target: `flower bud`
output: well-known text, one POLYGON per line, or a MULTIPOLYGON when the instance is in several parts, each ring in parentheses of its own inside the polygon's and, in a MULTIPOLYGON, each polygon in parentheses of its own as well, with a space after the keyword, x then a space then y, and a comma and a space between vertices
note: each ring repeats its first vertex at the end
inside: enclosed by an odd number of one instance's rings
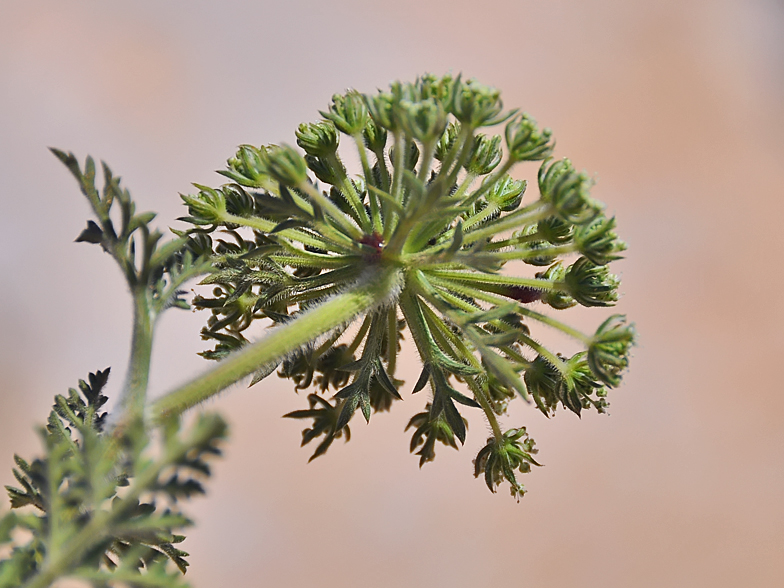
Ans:
MULTIPOLYGON (((416 143, 412 141, 409 146, 408 153, 408 157, 404 161, 404 165, 406 169, 413 170, 418 162, 420 155, 420 151, 416 143)), ((390 150, 390 158, 392 162, 396 161, 395 156, 396 149, 393 146, 390 150)))
POLYGON ((228 170, 219 173, 243 186, 257 188, 263 187, 265 180, 268 180, 269 175, 265 169, 260 156, 260 151, 264 148, 257 148, 250 145, 241 145, 238 150, 235 156, 227 160, 228 170))
POLYGON ((612 315, 600 325, 588 346, 587 361, 593 374, 606 385, 612 387, 617 387, 621 381, 621 373, 628 367, 629 353, 636 340, 636 332, 633 324, 626 324, 626 317, 622 315, 612 315))
POLYGON ((561 219, 576 225, 586 224, 594 219, 602 210, 602 205, 590 197, 590 192, 593 182, 585 173, 577 173, 568 158, 552 163, 548 168, 546 160, 542 165, 539 171, 539 186, 542 199, 552 205, 561 219))
POLYGON ((306 155, 305 160, 308 168, 313 172, 317 179, 328 184, 335 185, 340 184, 340 178, 334 169, 327 160, 310 155, 306 155))
POLYGON ((555 215, 541 220, 537 224, 537 233, 550 243, 556 245, 569 242, 573 238, 574 232, 574 225, 563 220, 555 215))
POLYGON ((449 152, 453 147, 460 132, 460 127, 459 123, 450 122, 439 140, 437 144, 434 156, 437 160, 442 161, 446 158, 449 152))
POLYGON ((482 85, 474 80, 463 82, 458 78, 455 82, 451 111, 457 120, 473 128, 496 125, 508 118, 509 114, 502 114, 503 104, 500 98, 500 92, 494 88, 482 85))
POLYGON ((181 198, 187 206, 190 215, 186 220, 198 226, 220 223, 226 211, 226 200, 223 190, 219 190, 196 184, 195 185, 199 190, 198 195, 188 195, 180 194, 181 198))
POLYGON ((520 245, 517 249, 524 251, 529 251, 534 253, 540 250, 541 254, 524 258, 523 260, 526 264, 541 267, 550 266, 557 258, 556 256, 546 250, 551 249, 551 244, 545 241, 540 240, 536 241, 529 241, 520 245))
POLYGON ((478 134, 474 139, 470 157, 464 167, 470 173, 476 176, 489 174, 497 167, 501 160, 502 154, 500 146, 501 137, 497 135, 492 137, 488 137, 483 134, 478 134))
POLYGON ((582 351, 576 354, 565 362, 564 376, 564 384, 562 391, 561 401, 564 406, 579 416, 583 408, 589 408, 593 406, 600 413, 604 413, 608 404, 606 400, 606 389, 597 381, 586 360, 586 352, 582 351))
MULTIPOLYGON (((561 310, 575 306, 577 302, 567 293, 560 290, 545 290, 540 300, 555 309, 561 310)), ((563 282, 567 270, 563 267, 561 263, 557 262, 545 271, 536 274, 537 278, 551 281, 555 283, 559 283, 563 282)))
POLYGON ((365 95, 365 102, 370 115, 378 127, 391 131, 395 131, 398 127, 396 112, 399 101, 392 93, 386 92, 380 92, 373 96, 369 95, 365 95))
POLYGON ((537 229, 535 225, 527 227, 521 231, 514 234, 520 241, 515 248, 516 251, 533 253, 538 251, 542 252, 538 255, 529 255, 522 258, 524 262, 530 265, 542 267, 549 266, 555 262, 557 257, 552 252, 547 250, 552 249, 552 245, 548 242, 540 239, 532 240, 526 239, 524 237, 537 236, 537 229))
POLYGON ((333 123, 329 121, 323 121, 316 123, 306 123, 300 124, 296 132, 297 144, 309 155, 316 157, 325 157, 334 154, 337 149, 339 141, 339 136, 333 123))
POLYGON ((595 264, 585 257, 580 257, 573 265, 569 267, 564 277, 564 283, 569 293, 576 301, 585 306, 613 306, 618 299, 617 288, 620 282, 617 276, 609 273, 607 266, 595 264))
POLYGON ((523 180, 514 180, 507 173, 495 182, 486 195, 487 200, 497 206, 502 212, 509 212, 517 208, 521 202, 527 186, 527 181, 523 180))
POLYGON ((421 102, 400 101, 399 119, 400 125, 409 136, 423 143, 432 143, 442 136, 447 122, 446 113, 442 106, 433 99, 429 99, 421 102))
POLYGON ((349 135, 355 135, 363 132, 369 119, 368 109, 363 96, 355 91, 350 91, 344 95, 335 94, 332 98, 332 103, 329 108, 329 112, 319 112, 325 118, 333 122, 339 131, 349 135))
POLYGON ((421 100, 432 98, 446 109, 448 109, 451 102, 455 81, 450 74, 440 77, 430 74, 426 74, 417 79, 415 86, 417 90, 418 95, 416 99, 421 100))
POLYGON ((363 135, 366 147, 377 154, 382 152, 385 149, 387 141, 387 130, 375 122, 375 120, 371 119, 365 128, 363 135))
POLYGON ((525 427, 507 430, 500 439, 493 437, 489 439, 487 445, 480 450, 474 462, 475 468, 474 477, 484 474, 485 483, 492 492, 496 492, 496 488, 504 479, 509 483, 512 496, 519 499, 526 491, 523 485, 518 483, 515 476, 515 471, 522 473, 529 473, 532 465, 540 465, 533 457, 538 451, 535 447, 535 442, 527 434, 525 427))
POLYGON ((508 123, 505 129, 505 136, 510 158, 516 161, 535 161, 545 159, 551 155, 554 144, 550 142, 552 133, 550 129, 546 128, 540 131, 535 120, 525 113, 524 113, 508 123))
POLYGON ((622 257, 619 253, 627 248, 626 244, 620 240, 614 230, 616 225, 614 217, 608 218, 600 216, 591 223, 578 227, 575 233, 574 240, 583 256, 598 265, 605 265, 622 257))
POLYGON ((532 395, 539 410, 548 416, 554 413, 561 396, 561 389, 563 382, 562 376, 553 364, 540 355, 538 355, 524 374, 524 380, 528 388, 529 393, 532 395))
POLYGON ((307 165, 305 159, 292 147, 288 145, 279 146, 273 145, 259 150, 259 155, 261 163, 268 175, 282 184, 288 186, 298 186, 307 180, 307 165))

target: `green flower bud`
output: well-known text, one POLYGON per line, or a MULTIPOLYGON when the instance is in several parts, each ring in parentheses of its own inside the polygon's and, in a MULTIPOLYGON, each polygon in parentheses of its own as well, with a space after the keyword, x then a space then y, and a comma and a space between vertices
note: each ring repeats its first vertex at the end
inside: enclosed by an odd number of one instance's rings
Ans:
POLYGON ((327 160, 310 155, 306 155, 305 159, 307 166, 319 180, 328 184, 335 185, 340 184, 340 178, 334 169, 327 160))
POLYGON ((588 346, 587 361, 593 374, 609 387, 617 387, 621 381, 621 372, 627 368, 631 347, 635 344, 636 332, 633 324, 626 324, 626 317, 622 315, 612 315, 600 325, 588 346))
POLYGON ((602 205, 590 197, 590 192, 593 182, 584 172, 580 173, 576 172, 568 158, 553 163, 548 167, 546 161, 541 165, 538 176, 540 191, 543 200, 551 204, 563 220, 576 225, 586 224, 594 219, 602 210, 602 205))
POLYGON ((528 241, 517 248, 520 250, 533 252, 540 251, 542 252, 538 255, 526 258, 522 260, 527 264, 539 267, 549 266, 556 260, 556 256, 546 251, 551 248, 551 244, 545 241, 528 241))
POLYGON ((373 96, 369 95, 365 95, 365 103, 371 117, 378 127, 391 131, 395 131, 398 127, 396 112, 399 101, 392 93, 386 92, 380 92, 373 96))
POLYGON ((185 220, 199 226, 214 224, 220 223, 226 211, 226 200, 223 191, 196 184, 194 185, 201 190, 197 195, 180 195, 181 198, 188 207, 190 216, 179 220, 185 220))
POLYGON ((470 173, 477 176, 488 174, 496 168, 501 161, 502 155, 500 145, 501 141, 501 137, 497 135, 490 138, 483 134, 477 134, 474 139, 470 156, 468 161, 464 167, 470 173))
MULTIPOLYGON (((542 293, 541 301, 555 309, 561 310, 575 306, 577 302, 567 293, 560 290, 547 290, 542 293)), ((543 272, 537 273, 535 277, 558 283, 564 280, 567 271, 559 261, 543 272)))
MULTIPOLYGON (((534 240, 525 240, 521 239, 522 242, 517 245, 516 251, 531 252, 542 251, 541 255, 530 256, 523 258, 524 263, 535 266, 543 267, 552 265, 556 260, 556 256, 546 250, 551 249, 552 245, 548 242, 540 239, 534 240)), ((517 233, 515 235, 519 237, 524 237, 537 235, 537 227, 532 225, 517 233)))
POLYGON ((510 114, 502 114, 503 104, 500 98, 500 92, 494 88, 482 85, 474 80, 463 82, 458 78, 455 82, 451 111, 457 120, 474 128, 486 126, 493 126, 503 122, 510 114))
POLYGON ((415 86, 418 94, 417 99, 421 100, 431 98, 437 101, 444 109, 448 109, 451 103, 455 82, 454 78, 448 74, 442 77, 439 77, 432 74, 426 74, 417 79, 415 86))
POLYGON ((260 154, 261 149, 250 145, 241 145, 238 150, 235 156, 227 160, 228 170, 218 172, 229 178, 240 185, 255 188, 261 188, 269 178, 269 175, 264 167, 260 154))
POLYGON ((371 119, 365 128, 363 136, 367 148, 376 153, 380 153, 385 149, 387 141, 387 133, 386 129, 376 123, 375 120, 371 119))
MULTIPOLYGON (((420 155, 420 151, 416 143, 412 141, 409 146, 408 153, 408 157, 404 161, 404 165, 407 169, 412 170, 414 169, 419 159, 420 155)), ((395 147, 392 147, 389 152, 390 160, 394 162, 395 161, 395 147)))
POLYGON ((474 461, 475 469, 474 474, 476 478, 484 474, 485 483, 492 492, 496 492, 496 488, 504 479, 509 483, 512 496, 518 499, 523 496, 526 490, 523 485, 518 483, 515 476, 515 471, 522 473, 529 473, 532 465, 540 465, 533 457, 538 451, 535 447, 535 442, 527 434, 525 427, 517 429, 511 429, 505 432, 500 440, 492 436, 485 447, 481 449, 474 461))
POLYGON ((333 122, 338 130, 348 135, 355 135, 363 132, 369 119, 368 109, 364 97, 356 91, 350 91, 344 95, 335 94, 332 98, 332 103, 329 108, 329 112, 319 112, 323 117, 333 122))
POLYGON ((328 195, 329 199, 342 211, 349 216, 352 212, 352 205, 348 201, 346 197, 341 190, 333 185, 330 189, 328 195))
POLYGON ((579 416, 584 408, 594 407, 602 414, 608 405, 605 399, 606 391, 596 379, 586 360, 586 352, 580 352, 563 362, 563 374, 551 363, 540 355, 534 361, 524 374, 525 382, 539 409, 548 416, 554 413, 559 403, 579 416))
POLYGON ((404 101, 400 102, 399 119, 400 125, 409 136, 423 143, 429 143, 437 140, 443 133, 447 123, 446 113, 442 106, 432 99, 420 102, 415 102, 404 101))
POLYGON ((281 146, 273 145, 259 150, 259 157, 264 170, 274 179, 286 186, 298 186, 307 180, 307 172, 308 168, 305 160, 302 155, 289 145, 283 145, 281 146))
POLYGON ((306 123, 300 124, 296 132, 297 144, 309 155, 316 157, 325 157, 334 154, 338 148, 339 136, 333 123, 329 121, 322 121, 317 123, 306 123))
POLYGON ((537 232, 547 241, 552 244, 563 244, 572 240, 574 233, 574 225, 563 220, 555 215, 541 220, 537 223, 537 232))
POLYGON ((455 448, 466 441, 465 405, 483 410, 495 434, 475 460, 475 471, 493 491, 506 479, 516 497, 525 491, 515 478, 530 469, 536 449, 522 428, 501 433, 495 415, 503 415, 514 396, 531 397, 548 417, 561 405, 577 414, 592 406, 603 412, 608 388, 619 384, 635 334, 620 317, 605 323, 592 338, 533 309, 537 300, 558 310, 578 305, 609 306, 617 300, 618 281, 606 267, 625 247, 615 234, 615 221, 602 216, 602 206, 590 198, 591 179, 568 162, 548 159, 555 144, 548 129, 541 129, 530 116, 505 113, 498 91, 475 82, 427 74, 412 83, 397 83, 371 97, 353 92, 334 96, 323 121, 299 126, 294 147, 242 147, 225 174, 241 185, 185 197, 194 223, 195 247, 215 256, 213 270, 203 283, 221 286, 208 298, 196 298, 193 305, 212 311, 205 331, 216 347, 210 356, 219 359, 248 344, 244 332, 265 316, 292 334, 291 349, 278 360, 262 345, 256 379, 276 369, 299 387, 314 387, 321 392, 308 398, 309 408, 287 415, 314 423, 303 432, 303 443, 318 438, 317 456, 348 428, 344 426, 359 408, 367 420, 373 411, 387 410, 398 397, 394 368, 401 365, 399 342, 404 328, 426 364, 413 390, 432 386, 431 405, 408 422, 421 465, 433 459, 439 442, 455 448), (535 327, 542 323, 584 343, 584 351, 568 357, 537 345, 535 327), (513 179, 507 167, 526 160, 544 160, 537 177, 542 200, 522 206, 527 183, 513 179), (351 179, 337 157, 342 133, 358 148, 362 174, 351 179), (286 326, 291 320, 313 321, 315 342, 309 343, 308 328, 286 326), (210 232, 226 228, 231 238, 210 240, 210 232), (504 123, 505 133, 487 131, 480 127, 504 123), (538 267, 525 273, 515 259, 538 267), (329 388, 339 390, 332 402, 324 399, 329 388), (344 332, 338 320, 355 325, 344 332), (503 266, 513 271, 509 276, 499 274, 503 266))
POLYGON ((538 355, 531 365, 524 373, 524 380, 529 392, 533 397, 537 406, 541 412, 548 416, 555 412, 557 405, 561 398, 562 377, 554 365, 540 355, 538 355))
POLYGON ((550 156, 555 144, 550 142, 552 133, 550 129, 546 128, 540 131, 535 120, 525 113, 524 113, 508 123, 505 129, 505 136, 510 158, 516 161, 532 161, 543 160, 550 156))
POLYGON ((569 293, 576 301, 585 306, 612 306, 618 299, 617 288, 620 282, 618 277, 609 273, 607 266, 596 265, 585 257, 580 257, 567 271, 564 277, 564 283, 569 293))
POLYGON ((444 160, 454 145, 460 132, 460 127, 459 123, 450 122, 439 140, 436 146, 435 154, 434 155, 437 160, 442 161, 444 160))
POLYGON ((527 181, 523 180, 515 180, 507 174, 495 181, 486 196, 487 200, 497 206, 502 212, 509 212, 517 208, 521 202, 527 186, 527 181))
POLYGON ((604 265, 623 257, 619 253, 627 248, 626 244, 620 240, 614 230, 616 225, 614 217, 610 218, 599 216, 595 221, 577 228, 574 238, 579 250, 584 256, 597 265, 604 265))
POLYGON ((561 391, 561 401, 564 406, 579 416, 583 408, 589 408, 593 406, 600 413, 604 413, 608 404, 605 399, 606 391, 596 379, 595 375, 590 368, 586 359, 586 352, 579 352, 565 362, 564 384, 561 391))

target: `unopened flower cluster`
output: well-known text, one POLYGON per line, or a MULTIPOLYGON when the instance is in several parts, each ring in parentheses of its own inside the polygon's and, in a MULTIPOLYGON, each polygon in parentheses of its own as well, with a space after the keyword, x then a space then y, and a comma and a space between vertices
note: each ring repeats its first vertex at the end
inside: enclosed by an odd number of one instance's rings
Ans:
POLYGON ((376 306, 276 364, 260 366, 253 383, 276 371, 300 389, 311 389, 307 407, 286 416, 313 420, 303 433, 303 444, 320 439, 314 457, 323 454, 337 437, 349 438, 349 421, 358 410, 367 421, 373 412, 388 410, 404 394, 429 389, 423 411, 411 417, 412 445, 422 464, 434 459, 437 443, 455 447, 466 440, 466 412, 480 409, 494 432, 475 460, 475 471, 493 491, 505 479, 516 497, 525 491, 514 474, 530 471, 537 449, 523 427, 503 429, 499 420, 515 397, 532 402, 548 417, 560 406, 578 414, 590 408, 605 412, 607 391, 619 385, 635 338, 634 328, 620 315, 605 316, 594 334, 584 334, 559 318, 571 306, 610 307, 618 300, 619 279, 608 269, 626 247, 616 234, 616 222, 591 195, 593 180, 566 159, 553 159, 554 142, 549 129, 543 129, 527 114, 504 109, 499 92, 472 80, 426 75, 411 83, 393 83, 390 88, 370 95, 352 91, 334 97, 319 121, 298 126, 296 145, 241 146, 222 173, 231 183, 182 197, 189 208, 191 249, 213 255, 214 271, 203 283, 212 286, 212 294, 196 297, 195 306, 212 311, 202 335, 216 344, 204 357, 220 359, 248 344, 248 328, 262 320, 281 327, 310 309, 385 272, 395 272, 395 286, 376 306), (422 363, 419 380, 407 388, 395 377, 401 343, 413 342, 422 363), (551 327, 582 344, 582 351, 568 357, 539 343, 536 332, 551 327), (510 172, 523 163, 523 172, 538 164, 537 191, 510 172), (357 161, 357 170, 348 170, 347 161, 357 161))

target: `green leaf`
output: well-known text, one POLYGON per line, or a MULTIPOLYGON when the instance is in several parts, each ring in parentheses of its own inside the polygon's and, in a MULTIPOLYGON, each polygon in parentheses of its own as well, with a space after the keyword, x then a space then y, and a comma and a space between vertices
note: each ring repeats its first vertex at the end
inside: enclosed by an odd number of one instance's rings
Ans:
POLYGON ((75 241, 76 242, 84 242, 96 244, 100 244, 104 238, 102 229, 93 221, 89 220, 87 224, 87 228, 82 231, 75 241))

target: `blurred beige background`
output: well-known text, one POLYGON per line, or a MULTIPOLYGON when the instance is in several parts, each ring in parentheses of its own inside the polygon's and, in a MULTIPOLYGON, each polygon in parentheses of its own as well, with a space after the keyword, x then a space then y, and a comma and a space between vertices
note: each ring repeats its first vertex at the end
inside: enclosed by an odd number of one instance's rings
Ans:
MULTIPOLYGON (((420 472, 401 429, 426 399, 408 395, 392 414, 378 414, 368 427, 354 423, 354 440, 308 466, 309 449, 299 449, 301 424, 279 416, 306 403, 276 377, 250 390, 240 387, 210 405, 224 412, 232 423, 232 438, 207 497, 190 508, 199 524, 185 544, 193 564, 188 576, 195 586, 479 587, 497 585, 536 587, 784 587, 784 428, 782 272, 784 197, 784 4, 779 0, 646 1, 402 0, 381 3, 355 0, 58 2, 0 0, 0 483, 11 483, 12 452, 30 456, 39 450, 32 426, 43 421, 52 398, 92 370, 113 366, 112 392, 120 387, 129 343, 130 309, 119 274, 98 248, 73 243, 89 211, 68 172, 44 149, 51 145, 104 159, 125 179, 143 208, 158 210, 162 227, 183 213, 177 194, 194 182, 218 184, 217 170, 239 143, 293 142, 296 123, 315 119, 332 94, 349 86, 365 91, 425 72, 460 72, 503 89, 507 106, 520 106, 556 132, 558 152, 599 177, 595 195, 608 203, 631 249, 619 265, 625 296, 617 308, 637 322, 641 338, 625 385, 611 395, 611 416, 565 414, 548 421, 531 407, 517 406, 507 424, 529 426, 545 465, 525 478, 529 493, 519 504, 473 479, 471 460, 487 435, 482 421, 473 420, 463 451, 444 450, 420 472)), ((173 312, 164 319, 154 358, 153 388, 159 393, 204 367, 197 333, 203 317, 173 312)), ((580 314, 581 325, 595 326, 606 312, 580 314)))

